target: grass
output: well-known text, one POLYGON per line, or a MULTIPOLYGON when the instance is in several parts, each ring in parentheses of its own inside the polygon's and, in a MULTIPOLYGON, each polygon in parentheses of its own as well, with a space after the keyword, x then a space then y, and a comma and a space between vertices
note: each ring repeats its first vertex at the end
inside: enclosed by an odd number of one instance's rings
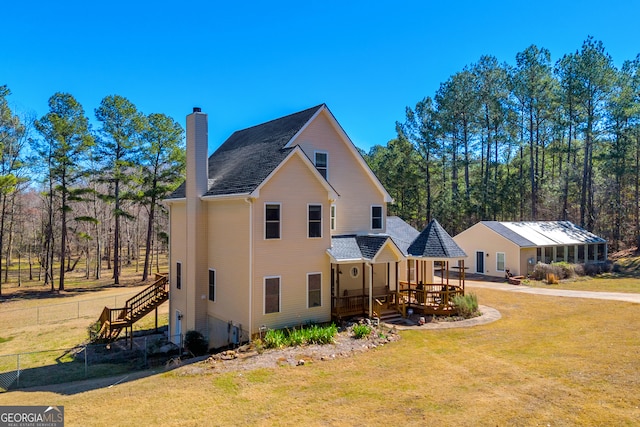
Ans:
MULTIPOLYGON (((179 425, 381 425, 385 424, 402 425, 639 425, 640 418, 640 372, 637 360, 640 344, 637 322, 638 305, 623 302, 550 297, 475 288, 479 301, 500 311, 503 319, 491 324, 463 329, 403 331, 401 340, 351 357, 297 367, 277 367, 247 372, 192 374, 186 367, 109 387, 96 388, 92 383, 81 383, 59 392, 43 390, 16 391, 0 394, 0 405, 65 405, 66 426, 130 425, 131 420, 142 420, 144 424, 179 425)), ((0 344, 0 354, 3 346, 24 340, 18 335, 11 341, 0 344)), ((623 279, 593 279, 614 281, 623 279)))
POLYGON ((578 277, 573 279, 560 281, 558 284, 549 285, 544 281, 527 280, 522 284, 533 287, 540 287, 552 289, 575 290, 610 292, 619 292, 640 293, 640 280, 636 277, 629 277, 619 276, 615 274, 605 274, 596 278, 588 277, 578 277))
POLYGON ((472 329, 404 332, 400 342, 346 359, 294 368, 263 369, 247 375, 239 373, 202 375, 195 376, 182 369, 107 389, 101 389, 70 396, 41 393, 14 392, 0 396, 0 404, 8 397, 26 397, 43 403, 48 399, 64 404, 70 425, 101 425, 109 420, 116 426, 145 413, 145 423, 161 422, 165 425, 234 424, 326 424, 347 425, 372 423, 466 425, 544 424, 561 425, 632 424, 637 421, 637 394, 639 381, 634 354, 639 348, 633 327, 617 327, 618 321, 630 325, 638 307, 631 304, 577 300, 560 300, 537 296, 504 294, 496 291, 478 290, 480 300, 500 309, 504 317, 500 322, 472 329), (164 407, 161 415, 155 409, 166 399, 175 399, 184 403, 164 407), (595 317, 592 312, 602 305, 617 313, 595 317), (210 407, 216 407, 215 419, 210 418, 210 407))

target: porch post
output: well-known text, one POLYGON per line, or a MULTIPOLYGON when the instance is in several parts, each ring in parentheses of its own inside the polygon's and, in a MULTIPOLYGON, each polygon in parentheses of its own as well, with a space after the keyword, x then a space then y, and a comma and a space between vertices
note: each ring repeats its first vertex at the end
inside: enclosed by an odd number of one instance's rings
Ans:
POLYGON ((365 277, 365 267, 366 265, 363 261, 362 266, 362 312, 365 313, 366 313, 365 298, 365 284, 366 286, 365 277))
POLYGON ((373 279, 372 281, 373 269, 372 264, 368 263, 367 263, 369 275, 369 294, 368 298, 369 302, 369 318, 373 318, 373 302, 372 287, 373 279))

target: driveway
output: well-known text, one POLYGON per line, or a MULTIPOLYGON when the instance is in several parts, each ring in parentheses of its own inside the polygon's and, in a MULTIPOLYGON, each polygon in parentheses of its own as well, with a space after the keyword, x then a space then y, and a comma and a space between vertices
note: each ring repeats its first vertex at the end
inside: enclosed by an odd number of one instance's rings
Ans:
POLYGON ((510 292, 524 293, 559 297, 582 298, 621 301, 636 303, 640 303, 640 294, 636 293, 604 292, 552 289, 538 288, 529 287, 525 285, 521 285, 517 286, 504 283, 489 282, 465 280, 465 288, 481 288, 492 289, 510 292))

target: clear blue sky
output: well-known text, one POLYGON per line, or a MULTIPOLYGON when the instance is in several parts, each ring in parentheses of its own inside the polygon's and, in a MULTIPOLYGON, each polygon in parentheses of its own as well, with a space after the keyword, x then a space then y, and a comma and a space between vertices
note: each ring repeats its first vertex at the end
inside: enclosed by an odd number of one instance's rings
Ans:
POLYGON ((640 1, 461 1, 439 2, 425 0, 385 2, 367 1, 187 1, 32 1, 6 1, 0 8, 0 85, 7 84, 13 93, 9 100, 15 110, 40 117, 47 112, 47 99, 57 91, 71 93, 80 101, 91 120, 102 97, 116 93, 129 98, 143 113, 162 112, 185 124, 185 117, 196 105, 209 115, 209 143, 211 152, 234 131, 325 102, 356 145, 365 149, 395 137, 395 122, 404 120, 404 110, 426 96, 433 96, 440 83, 484 54, 496 56, 500 62, 515 63, 515 54, 532 44, 550 49, 553 63, 563 55, 578 50, 589 34, 602 42, 617 66, 640 53, 640 1))

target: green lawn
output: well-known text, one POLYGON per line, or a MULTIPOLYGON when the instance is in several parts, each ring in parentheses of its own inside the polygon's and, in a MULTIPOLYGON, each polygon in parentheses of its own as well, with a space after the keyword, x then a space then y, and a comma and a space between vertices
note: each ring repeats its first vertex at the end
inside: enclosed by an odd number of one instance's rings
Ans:
MULTIPOLYGON (((480 303, 499 309, 503 319, 487 325, 463 329, 405 331, 400 341, 347 358, 292 367, 276 367, 246 372, 191 374, 188 366, 108 387, 96 388, 85 384, 62 392, 29 390, 0 394, 0 404, 65 405, 66 426, 130 425, 133 421, 147 425, 186 426, 215 425, 416 425, 470 426, 485 425, 619 426, 640 424, 640 390, 638 305, 622 302, 549 297, 475 288, 480 303)), ((0 346, 19 340, 18 336, 0 346)))

